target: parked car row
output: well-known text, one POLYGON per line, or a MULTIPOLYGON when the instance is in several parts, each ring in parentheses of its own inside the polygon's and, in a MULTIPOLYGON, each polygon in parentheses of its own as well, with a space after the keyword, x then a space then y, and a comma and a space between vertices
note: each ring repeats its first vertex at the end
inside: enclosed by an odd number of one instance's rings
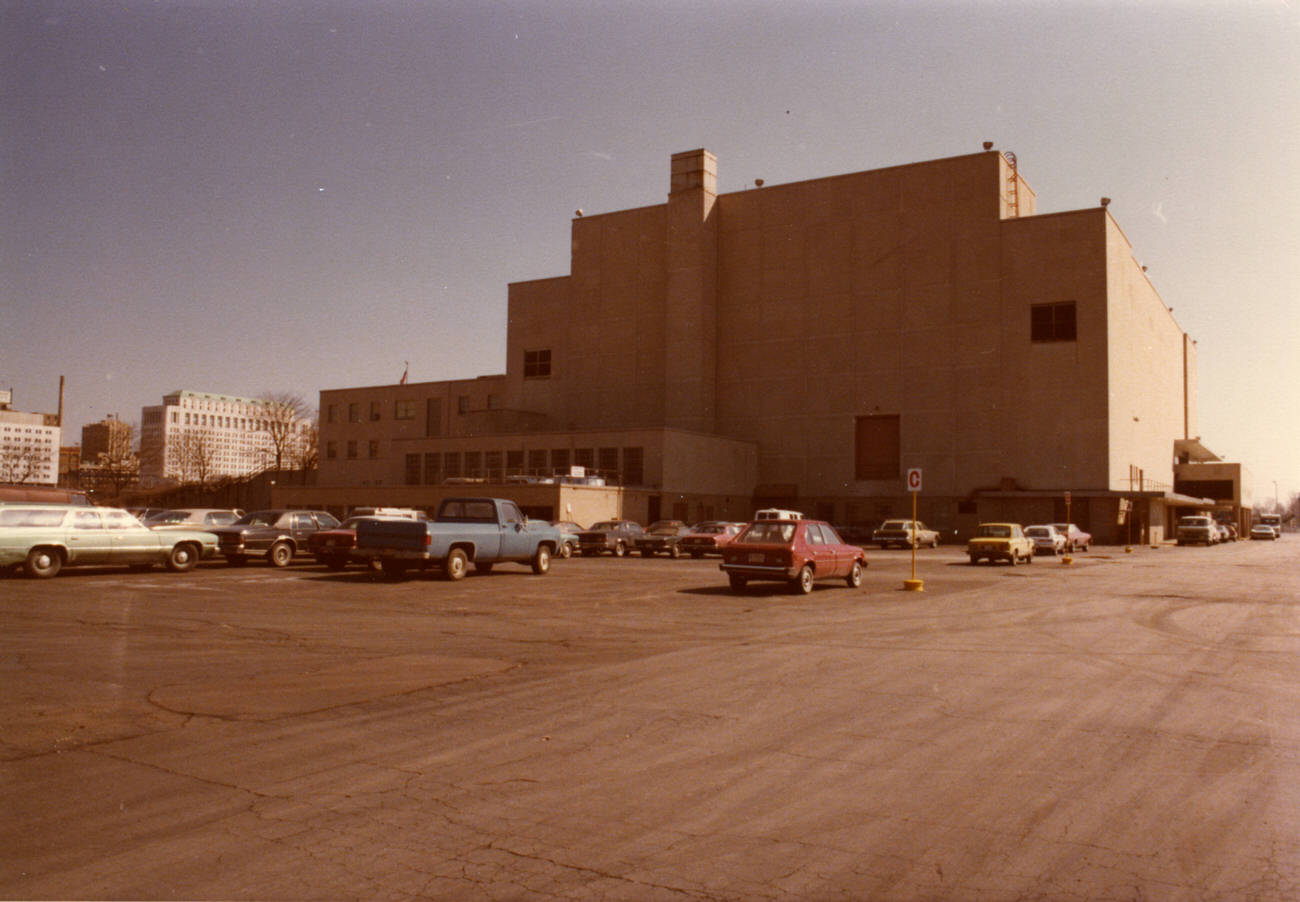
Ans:
POLYGON ((1089 551, 1092 536, 1073 523, 1036 524, 1024 527, 1017 523, 984 523, 979 525, 967 545, 967 553, 971 564, 977 564, 982 560, 995 561, 1004 560, 1014 566, 1022 562, 1032 564, 1035 555, 1048 554, 1055 556, 1078 550, 1089 551))

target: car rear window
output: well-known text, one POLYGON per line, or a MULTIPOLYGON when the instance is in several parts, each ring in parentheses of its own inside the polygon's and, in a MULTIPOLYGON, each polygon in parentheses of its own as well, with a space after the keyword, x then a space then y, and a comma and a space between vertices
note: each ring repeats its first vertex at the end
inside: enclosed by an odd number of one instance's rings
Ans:
POLYGON ((792 542, 795 532, 795 525, 790 522, 768 521, 754 522, 740 538, 741 541, 753 543, 778 544, 787 544, 792 542))
POLYGON ((987 525, 979 527, 977 535, 982 537, 1007 538, 1011 538, 1011 532, 1010 527, 1003 525, 987 525))

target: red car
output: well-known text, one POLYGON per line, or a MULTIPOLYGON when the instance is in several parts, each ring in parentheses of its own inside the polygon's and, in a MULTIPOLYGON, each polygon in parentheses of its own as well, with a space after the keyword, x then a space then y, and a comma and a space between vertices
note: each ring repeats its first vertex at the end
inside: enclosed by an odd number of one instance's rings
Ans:
MULTIPOLYGON (((336 528, 318 531, 307 538, 308 549, 317 562, 332 570, 343 570, 353 558, 352 553, 356 546, 356 527, 359 522, 369 519, 421 519, 414 515, 382 515, 369 514, 351 516, 336 528)), ((358 561, 373 570, 379 570, 378 562, 375 558, 358 561)))
POLYGON ((681 550, 689 554, 693 559, 698 559, 707 554, 719 556, 723 547, 731 543, 738 534, 744 529, 746 524, 720 521, 707 521, 696 525, 692 531, 681 539, 681 550))
POLYGON ((721 569, 727 573, 732 591, 742 591, 750 580, 785 581, 795 593, 810 594, 816 580, 843 578, 852 589, 861 585, 863 569, 868 565, 862 547, 846 544, 828 523, 811 520, 765 520, 753 522, 723 550, 721 569))

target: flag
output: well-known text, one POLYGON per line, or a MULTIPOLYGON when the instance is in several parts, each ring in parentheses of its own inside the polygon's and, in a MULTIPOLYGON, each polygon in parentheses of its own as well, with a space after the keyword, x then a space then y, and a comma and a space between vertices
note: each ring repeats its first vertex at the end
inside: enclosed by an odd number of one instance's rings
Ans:
POLYGON ((407 382, 409 370, 409 361, 406 361, 403 373, 399 381, 399 384, 406 384, 407 382))

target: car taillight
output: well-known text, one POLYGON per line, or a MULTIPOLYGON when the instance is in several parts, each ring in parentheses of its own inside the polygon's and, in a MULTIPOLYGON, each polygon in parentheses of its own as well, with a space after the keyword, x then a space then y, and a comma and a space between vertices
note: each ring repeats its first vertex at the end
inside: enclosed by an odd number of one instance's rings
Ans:
POLYGON ((431 535, 426 532, 423 538, 423 543, 426 547, 431 545, 431 535))

